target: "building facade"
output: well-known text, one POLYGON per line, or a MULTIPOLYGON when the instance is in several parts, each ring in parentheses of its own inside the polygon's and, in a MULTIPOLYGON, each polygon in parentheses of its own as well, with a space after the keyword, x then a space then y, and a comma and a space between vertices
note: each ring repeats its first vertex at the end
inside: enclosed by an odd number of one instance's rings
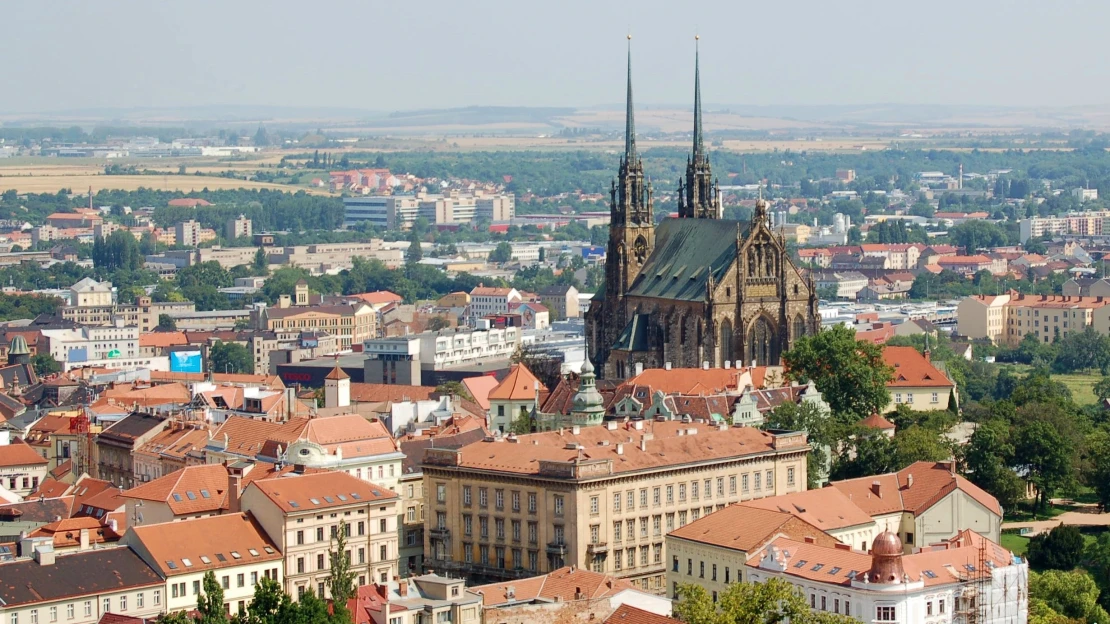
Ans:
POLYGON ((518 436, 493 437, 455 449, 428 448, 423 456, 424 485, 428 500, 425 525, 425 547, 429 566, 488 579, 517 578, 573 565, 631 580, 649 591, 664 591, 664 534, 725 506, 752 497, 804 490, 807 445, 804 433, 772 434, 751 428, 691 423, 636 421, 518 436))

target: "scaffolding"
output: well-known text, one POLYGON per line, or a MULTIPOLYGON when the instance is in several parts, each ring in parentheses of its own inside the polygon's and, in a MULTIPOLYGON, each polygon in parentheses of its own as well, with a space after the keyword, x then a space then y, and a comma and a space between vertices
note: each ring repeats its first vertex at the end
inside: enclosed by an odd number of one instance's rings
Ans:
POLYGON ((981 539, 978 547, 975 568, 966 570, 962 580, 960 592, 956 599, 955 623, 960 624, 987 624, 991 619, 991 608, 993 589, 993 565, 989 566, 986 551, 987 543, 985 539, 981 539))

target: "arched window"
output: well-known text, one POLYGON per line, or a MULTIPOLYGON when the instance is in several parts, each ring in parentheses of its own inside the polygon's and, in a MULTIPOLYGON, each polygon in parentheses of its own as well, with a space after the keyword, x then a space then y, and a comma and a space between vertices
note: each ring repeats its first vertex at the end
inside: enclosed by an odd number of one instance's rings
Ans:
POLYGON ((806 335, 806 325, 803 316, 799 314, 794 318, 792 336, 795 341, 806 335))
POLYGON ((779 357, 779 346, 773 322, 765 316, 759 316, 751 325, 746 338, 746 358, 745 365, 753 363, 757 366, 777 365, 779 357))
POLYGON ((733 334, 733 327, 730 319, 726 319, 721 322, 719 344, 722 363, 725 361, 733 362, 735 364, 740 364, 735 362, 733 334))

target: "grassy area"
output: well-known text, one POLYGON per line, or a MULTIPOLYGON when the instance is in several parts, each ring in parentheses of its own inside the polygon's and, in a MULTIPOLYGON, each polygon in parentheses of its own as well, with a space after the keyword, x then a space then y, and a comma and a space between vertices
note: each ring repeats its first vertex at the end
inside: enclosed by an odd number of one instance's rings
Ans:
POLYGON ((1071 508, 1053 505, 1049 505, 1045 510, 1032 513, 1029 506, 1025 504, 1021 504, 1018 508, 1011 510, 1007 510, 1005 518, 1006 522, 1025 522, 1051 519, 1064 513, 1071 510, 1071 508))
POLYGON ((1024 555, 1027 549, 1030 538, 1025 537, 1014 533, 1003 533, 1001 536, 1001 546, 1011 551, 1017 555, 1024 555))
MULTIPOLYGON (((1097 370, 1089 373, 1077 373, 1059 374, 1055 373, 1051 375, 1053 379, 1061 382, 1070 390, 1076 403, 1080 405, 1094 404, 1098 401, 1093 390, 1094 385, 1103 378, 1097 370)), ((1026 375, 1033 367, 1023 364, 1003 364, 1012 370, 1015 374, 1026 375)))

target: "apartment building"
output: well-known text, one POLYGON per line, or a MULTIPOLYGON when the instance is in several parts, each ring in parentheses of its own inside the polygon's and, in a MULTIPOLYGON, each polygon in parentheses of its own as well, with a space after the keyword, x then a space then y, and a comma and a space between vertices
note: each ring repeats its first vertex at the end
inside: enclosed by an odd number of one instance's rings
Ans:
MULTIPOLYGON (((275 332, 277 341, 292 341, 297 339, 303 331, 322 331, 338 338, 341 349, 350 349, 352 344, 360 344, 369 339, 375 338, 377 330, 377 316, 372 307, 365 304, 312 305, 307 297, 302 299, 298 296, 297 304, 283 298, 277 307, 267 307, 251 313, 257 329, 275 332)), ((307 285, 304 290, 307 296, 307 285)))
POLYGON ((1064 235, 1071 234, 1085 236, 1097 236, 1110 231, 1110 226, 1107 222, 1110 217, 1110 211, 1088 211, 1090 212, 1072 213, 1056 217, 1038 217, 1019 220, 1019 232, 1020 240, 1023 244, 1031 238, 1036 238, 1048 235, 1064 235))
POLYGON ((85 326, 70 328, 50 328, 39 330, 45 341, 45 349, 58 363, 73 363, 120 358, 125 359, 140 357, 139 340, 140 330, 138 326, 126 324, 124 319, 118 318, 111 325, 85 326))
POLYGON ((994 343, 1012 347, 1018 345, 1027 334, 1033 334, 1042 342, 1049 343, 1070 333, 1081 332, 1090 327, 1103 335, 1110 335, 1110 299, 1101 297, 1054 295, 1028 295, 1012 292, 1005 295, 994 296, 986 295, 971 296, 962 300, 957 308, 957 325, 959 333, 970 338, 990 338, 994 343))
POLYGON ((390 624, 480 624, 482 620, 482 596, 467 590, 463 581, 430 573, 424 575, 382 583, 375 583, 358 587, 357 596, 348 602, 348 607, 357 622, 384 622, 388 620, 390 624))
POLYGON ((131 488, 139 482, 134 470, 133 457, 134 451, 143 445, 168 426, 165 416, 141 412, 133 412, 101 431, 94 439, 97 462, 94 466, 93 477, 109 481, 122 488, 131 488))
POLYGON ((150 297, 139 297, 134 305, 114 303, 114 292, 110 282, 97 283, 87 277, 71 287, 71 305, 63 306, 60 311, 63 319, 87 326, 115 326, 117 321, 122 321, 125 326, 138 327, 141 333, 151 332, 157 326, 159 315, 177 312, 194 312, 196 306, 191 302, 153 302, 150 297))
POLYGON ((38 488, 39 484, 48 476, 49 460, 41 455, 25 442, 18 441, 8 444, 0 445, 0 486, 6 489, 16 496, 23 497, 38 488))
POLYGON ((165 582, 155 569, 128 548, 101 548, 68 554, 58 554, 53 551, 50 537, 21 540, 20 545, 26 558, 0 563, 0 577, 12 582, 0 583, 0 616, 6 624, 41 624, 63 622, 78 624, 97 624, 108 613, 137 618, 153 618, 166 611, 165 596, 165 582))
POLYGON ((515 215, 515 196, 511 194, 488 194, 481 191, 470 193, 453 190, 445 194, 420 193, 406 196, 369 196, 344 198, 345 214, 345 227, 353 227, 365 222, 380 228, 409 230, 417 218, 424 218, 435 225, 467 225, 479 220, 494 222, 509 222, 515 215))
POLYGON ((480 285, 470 291, 469 317, 480 318, 490 314, 508 314, 515 305, 522 302, 522 297, 520 292, 513 288, 486 287, 480 285))
POLYGON ((888 269, 905 270, 917 268, 921 252, 926 247, 919 243, 914 244, 862 244, 861 248, 864 256, 882 257, 888 260, 888 269))
POLYGON ((329 471, 311 474, 292 474, 252 482, 243 492, 241 507, 253 515, 284 556, 284 590, 298 599, 308 590, 323 598, 329 597, 326 584, 330 569, 329 552, 334 548, 339 531, 345 531, 347 552, 359 586, 376 582, 385 583, 397 576, 399 494, 341 472, 329 471))
POLYGON ((235 239, 243 237, 247 238, 251 238, 253 233, 252 226, 252 221, 243 215, 240 215, 236 218, 228 220, 226 227, 226 238, 231 239, 235 239))
POLYGON ((429 500, 425 524, 425 548, 430 566, 488 579, 517 578, 573 565, 627 579, 650 591, 664 591, 664 534, 740 500, 804 490, 808 446, 804 433, 768 433, 753 428, 674 421, 635 421, 517 436, 493 437, 455 449, 426 449, 423 462, 424 486, 429 500))
POLYGON ((164 578, 166 590, 165 612, 186 611, 195 609, 205 573, 211 571, 222 586, 226 611, 231 614, 244 610, 253 597, 255 588, 261 578, 270 578, 281 584, 283 579, 282 554, 250 513, 233 513, 177 522, 131 527, 120 542, 135 551, 137 555, 164 578))

